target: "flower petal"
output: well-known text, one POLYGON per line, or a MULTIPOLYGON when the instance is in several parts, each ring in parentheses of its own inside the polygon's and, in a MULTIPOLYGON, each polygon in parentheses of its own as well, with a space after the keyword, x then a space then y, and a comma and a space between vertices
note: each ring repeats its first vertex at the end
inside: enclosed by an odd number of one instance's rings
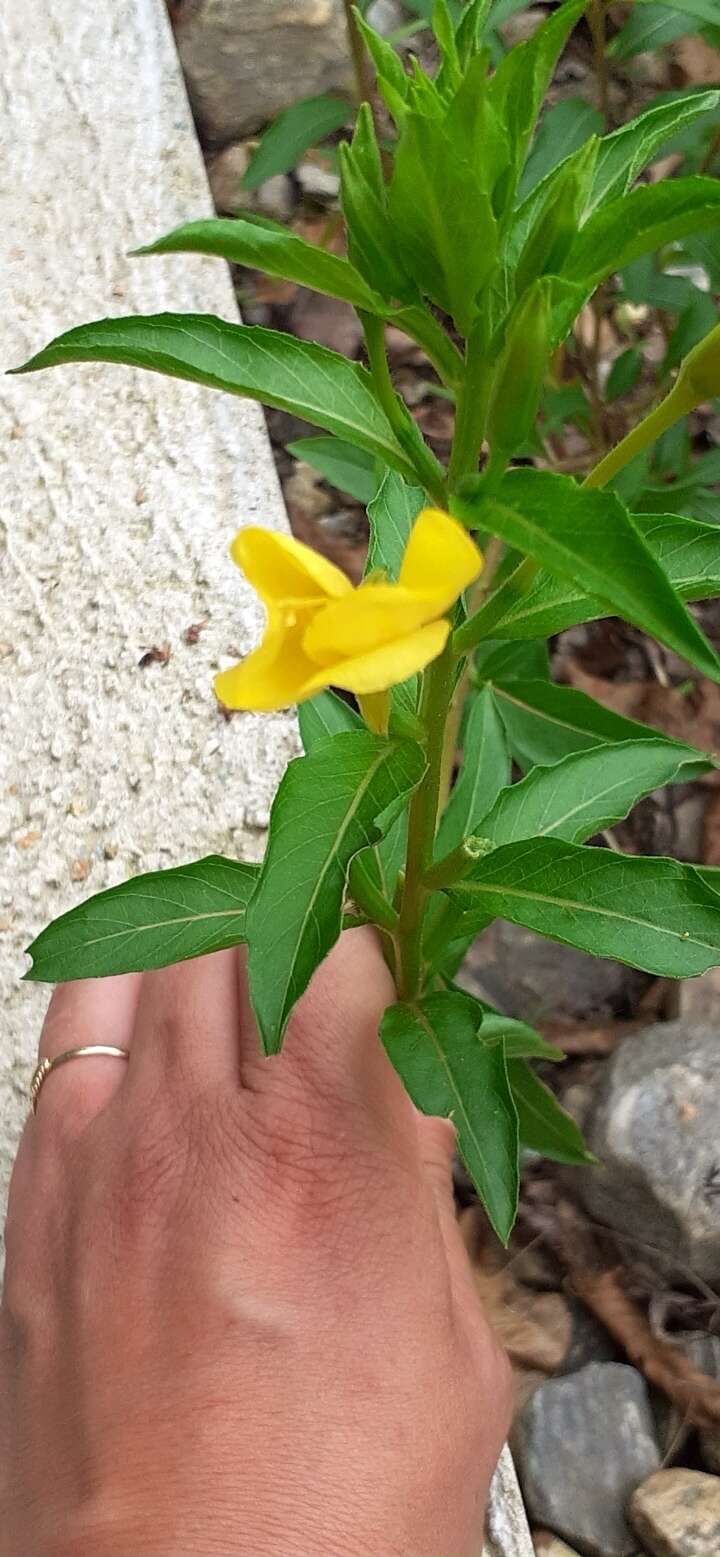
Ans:
POLYGON ((435 614, 440 615, 446 611, 480 572, 483 566, 482 554, 461 524, 440 509, 425 508, 417 517, 410 534, 400 570, 399 584, 409 590, 431 598, 436 602, 435 614))
POLYGON ((267 711, 287 706, 299 700, 308 678, 315 676, 318 668, 304 655, 301 641, 307 624, 307 613, 301 615, 291 625, 280 611, 270 615, 261 644, 240 663, 221 673, 214 679, 215 694, 226 707, 267 711))
POLYGON ((382 691, 404 680, 423 669, 443 651, 450 629, 450 623, 442 618, 401 638, 363 654, 340 661, 319 671, 306 685, 303 696, 309 696, 327 685, 339 686, 360 695, 382 691))
POLYGON ((351 596, 320 608, 310 621, 304 640, 305 652, 319 665, 334 663, 338 659, 370 652, 385 645, 394 645, 406 635, 415 631, 439 615, 436 599, 429 599, 393 583, 363 583, 354 590, 351 596))
POLYGON ((352 586, 342 571, 310 547, 290 536, 251 525, 239 531, 231 545, 231 555, 266 605, 295 601, 320 601, 340 598, 352 592, 352 586))

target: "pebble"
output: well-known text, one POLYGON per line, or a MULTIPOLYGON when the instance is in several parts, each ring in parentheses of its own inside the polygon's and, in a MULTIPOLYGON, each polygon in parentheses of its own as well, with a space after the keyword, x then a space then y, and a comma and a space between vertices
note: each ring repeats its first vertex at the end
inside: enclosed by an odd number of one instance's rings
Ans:
POLYGON ((512 1444, 521 1484, 531 1520, 550 1529, 590 1557, 632 1557, 638 1543, 623 1514, 632 1493, 660 1464, 647 1386, 638 1371, 624 1364, 594 1363, 567 1377, 549 1380, 536 1389, 514 1427, 512 1444))
POLYGON ((717 1126, 720 1103, 719 1036, 717 1023, 691 1023, 682 1019, 652 1026, 624 1040, 604 1068, 604 1078, 586 1125, 587 1141, 603 1166, 576 1177, 577 1191, 591 1215, 639 1243, 639 1250, 668 1276, 679 1270, 686 1280, 689 1271, 710 1284, 720 1279, 720 1149, 717 1126))
POLYGON ((386 37, 395 31, 404 24, 407 18, 402 6, 398 4, 396 0, 373 0, 365 14, 366 21, 375 31, 386 37))
POLYGON ((299 164, 296 170, 296 176, 303 194, 319 202, 328 203, 338 198, 340 187, 340 179, 337 173, 313 161, 306 161, 299 164))
POLYGON ((634 1528, 646 1551, 653 1557, 717 1557, 720 1552, 720 1477, 685 1468, 657 1471, 636 1489, 631 1499, 629 1513, 634 1528))

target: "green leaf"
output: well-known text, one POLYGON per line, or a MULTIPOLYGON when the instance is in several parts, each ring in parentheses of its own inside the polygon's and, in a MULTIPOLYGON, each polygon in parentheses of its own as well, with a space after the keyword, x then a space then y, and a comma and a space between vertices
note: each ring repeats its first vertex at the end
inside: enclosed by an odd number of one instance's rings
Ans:
MULTIPOLYGON (((357 883, 361 891, 364 879, 388 901, 392 901, 398 874, 405 857, 407 831, 407 817, 403 813, 389 828, 379 842, 356 855, 350 868, 350 887, 357 883)), ((298 709, 299 726, 305 752, 309 754, 327 737, 343 732, 366 729, 362 719, 342 698, 330 691, 323 691, 300 705, 298 709)))
MULTIPOLYGON (((502 789, 491 809, 477 819, 475 829, 501 846, 527 838, 554 836, 577 844, 621 820, 641 797, 666 784, 685 781, 684 767, 690 765, 694 775, 699 767, 694 755, 684 759, 660 738, 607 744, 564 756, 550 766, 533 768, 522 781, 502 789)), ((708 757, 704 771, 711 771, 715 765, 708 757)))
POLYGON ((461 65, 465 69, 481 45, 483 31, 488 17, 492 0, 468 0, 463 8, 456 30, 456 44, 461 65))
POLYGON ((508 1078, 518 1118, 520 1140, 523 1146, 540 1153, 551 1160, 578 1165, 594 1164, 598 1161, 588 1150, 581 1132, 573 1119, 559 1104, 550 1090, 523 1059, 508 1059, 508 1078))
POLYGON ((594 285, 614 271, 619 270, 636 258, 691 233, 715 229, 720 223, 720 181, 699 175, 666 180, 652 185, 641 185, 596 211, 582 227, 563 266, 563 274, 566 278, 594 285))
POLYGON ((641 373, 643 360, 641 351, 636 347, 629 347, 613 361, 606 384, 606 400, 610 402, 628 393, 637 383, 641 373))
POLYGON ((404 106, 407 100, 410 82, 399 55, 389 42, 369 25, 360 14, 356 12, 357 24, 376 71, 378 87, 391 113, 397 122, 401 122, 404 116, 404 106))
POLYGON ((518 1186, 518 1156, 517 1119, 509 1091, 503 1045, 484 1045, 477 1033, 482 1014, 472 996, 449 990, 429 996, 416 1005, 400 1004, 388 1008, 381 1023, 381 1038, 415 1105, 427 1114, 452 1116, 457 1130, 459 1149, 498 1237, 506 1242, 516 1214, 518 1186))
POLYGON ((251 192, 268 178, 293 169, 304 152, 347 123, 352 111, 347 101, 325 94, 302 99, 281 111, 263 134, 241 181, 241 188, 251 192))
POLYGON ((693 30, 692 26, 675 5, 671 7, 660 4, 635 5, 625 26, 610 42, 607 52, 611 59, 627 59, 638 53, 658 50, 664 45, 693 30))
POLYGON ((365 726, 359 714, 342 698, 330 690, 324 690, 300 704, 298 708, 298 720, 302 742, 306 754, 311 754, 317 745, 327 738, 343 732, 363 730, 365 726))
POLYGON ((504 685, 511 681, 543 678, 550 679, 550 662, 547 642, 539 639, 516 642, 485 639, 478 646, 475 656, 473 670, 473 680, 496 682, 504 685))
POLYGON ((342 143, 339 149, 343 215, 346 225, 350 260, 367 282, 387 299, 398 299, 412 305, 418 302, 418 289, 406 271, 394 231, 388 217, 387 193, 370 105, 362 104, 358 112, 352 143, 342 143))
MULTIPOLYGON (((605 601, 606 614, 618 614, 667 644, 713 679, 720 680, 720 660, 677 595, 620 500, 606 489, 584 490, 569 477, 517 468, 504 477, 495 496, 459 504, 460 511, 519 550, 526 552, 556 575, 567 578, 605 601)), ((463 639, 467 643, 471 626, 468 622, 463 639)))
POLYGON ((397 581, 412 526, 418 514, 425 505, 425 495, 421 489, 408 483, 392 472, 387 472, 375 497, 368 507, 368 518, 370 526, 370 539, 365 576, 378 569, 384 570, 391 581, 397 581))
POLYGON ((568 0, 539 26, 531 37, 509 50, 492 77, 490 84, 490 101, 506 126, 509 141, 515 156, 518 175, 522 167, 532 133, 558 58, 573 27, 583 13, 586 0, 568 0))
POLYGON ((664 976, 689 977, 720 963, 720 896, 707 886, 694 867, 668 859, 623 855, 607 850, 570 844, 554 838, 538 838, 503 846, 481 859, 449 895, 463 911, 462 930, 470 933, 476 920, 484 927, 490 913, 554 940, 664 976))
POLYGON ((441 55, 441 64, 435 78, 435 86, 444 95, 456 92, 461 83, 462 77, 453 21, 446 0, 434 0, 431 18, 432 29, 441 55))
POLYGON ((360 730, 339 734, 316 745, 310 755, 291 762, 281 782, 271 811, 269 840, 260 880, 247 915, 248 970, 253 1007, 266 1054, 278 1052, 292 1007, 308 985, 313 972, 340 934, 344 887, 351 860, 362 849, 375 842, 422 776, 426 761, 420 746, 396 743, 360 730))
POLYGON ((42 931, 28 949, 33 961, 25 979, 52 982, 104 976, 161 967, 244 942, 246 909, 258 878, 259 866, 212 855, 190 864, 140 875, 98 894, 59 917, 42 931))
POLYGON ((547 1042, 536 1029, 521 1020, 508 1017, 483 1002, 479 1002, 483 1008, 482 1031, 482 1039, 485 1044, 503 1043, 507 1060, 531 1057, 558 1064, 565 1058, 563 1051, 556 1044, 547 1042))
POLYGON ((490 811, 496 796, 509 779, 510 761, 504 729, 491 687, 485 686, 470 701, 469 711, 464 728, 462 765, 442 817, 436 839, 436 856, 440 858, 459 844, 462 839, 474 831, 480 818, 490 811))
POLYGON ((388 194, 388 209, 405 264, 421 292, 451 315, 461 333, 467 335, 477 311, 476 298, 495 264, 497 252, 497 228, 490 200, 474 168, 457 156, 452 142, 438 121, 411 112, 407 117, 396 150, 393 175, 388 194))
POLYGON ((268 328, 233 324, 209 315, 164 314, 101 320, 67 331, 13 372, 23 373, 70 362, 97 361, 120 362, 210 386, 287 411, 344 438, 401 471, 410 471, 406 460, 375 397, 370 376, 364 368, 329 349, 268 328))
MULTIPOLYGON (((632 514, 632 521, 680 597, 688 602, 720 595, 720 533, 716 524, 706 524, 679 515, 650 512, 632 514)), ((603 601, 541 570, 523 595, 517 596, 507 590, 508 604, 502 616, 498 617, 493 630, 505 638, 519 640, 550 636, 568 627, 607 615, 607 606, 603 601)), ((669 494, 666 484, 661 488, 666 500, 669 494)))
MULTIPOLYGON (((385 572, 390 580, 397 581, 410 532, 416 517, 425 504, 425 495, 422 489, 411 485, 389 470, 367 512, 370 530, 370 538, 365 573, 366 578, 377 569, 385 572)), ((420 684, 420 676, 414 675, 390 690, 391 705, 390 730, 394 730, 394 715, 397 711, 415 714, 420 684)))
POLYGON ((222 258, 228 261, 260 270, 345 301, 358 309, 383 314, 387 311, 382 299, 371 290, 349 261, 301 238, 278 223, 239 216, 232 219, 205 219, 184 224, 152 243, 133 251, 138 256, 193 252, 222 258))
POLYGON ((686 93, 674 100, 650 108, 601 140, 588 214, 610 198, 623 195, 646 165, 651 162, 674 133, 706 112, 716 110, 720 102, 720 94, 716 91, 686 93))
POLYGON ((341 439, 327 436, 318 436, 299 439, 287 445, 287 451, 296 458, 305 462, 320 472, 323 477, 339 490, 350 495, 365 506, 372 501, 383 478, 383 472, 372 457, 341 439))
POLYGON ((601 132, 603 125, 602 115, 582 97, 569 97, 546 109, 540 121, 534 143, 525 165, 517 196, 521 202, 563 161, 580 147, 590 136, 601 132))
POLYGON ((583 751, 596 746, 625 741, 657 740, 670 747, 678 755, 678 765, 688 763, 684 776, 687 781, 705 772, 708 755, 682 742, 673 740, 645 724, 616 714, 580 691, 539 679, 494 686, 495 699, 506 729, 512 753, 522 767, 553 765, 568 753, 583 751))

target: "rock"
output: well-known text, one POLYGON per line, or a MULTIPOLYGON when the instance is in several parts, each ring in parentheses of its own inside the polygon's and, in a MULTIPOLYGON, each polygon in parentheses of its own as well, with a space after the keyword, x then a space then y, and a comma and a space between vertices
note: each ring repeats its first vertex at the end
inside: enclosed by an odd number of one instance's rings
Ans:
POLYGON ((691 1025, 681 1020, 655 1025, 624 1040, 604 1068, 604 1077, 586 1126, 590 1146, 603 1166, 575 1177, 577 1192, 592 1215, 637 1242, 638 1252, 669 1274, 675 1269, 687 1275, 688 1268, 710 1284, 720 1278, 720 1149, 717 1138, 717 1120, 720 1101, 720 1034, 717 1028, 702 1024, 691 1025))
POLYGON ((553 1535, 551 1531, 534 1530, 533 1535, 536 1557, 579 1557, 564 1541, 553 1535))
POLYGON ((264 127, 284 107, 304 97, 352 88, 352 72, 342 0, 241 0, 176 0, 173 8, 176 42, 196 120, 203 140, 218 147, 264 127))
POLYGON ((404 24, 407 18, 402 6, 395 0, 373 0, 365 14, 367 23, 383 36, 388 36, 404 24))
POLYGON ((560 1363, 554 1370, 557 1375, 565 1375, 577 1372, 588 1364, 616 1361, 620 1355, 620 1350, 610 1333, 589 1311, 582 1302, 572 1297, 567 1300, 570 1313, 571 1327, 568 1347, 560 1363))
POLYGON ((629 1513, 635 1531, 651 1557, 716 1557, 720 1549, 720 1478, 685 1468, 658 1471, 636 1489, 631 1499, 629 1513))
POLYGON ((303 195, 321 204, 328 204, 337 200, 340 190, 340 179, 338 174, 331 169, 311 160, 305 160, 296 167, 296 175, 303 195))
POLYGON ((292 182, 286 174, 278 174, 266 180, 255 191, 246 191, 240 186, 250 159, 251 145, 244 141, 229 145, 207 161, 207 173, 216 210, 222 215, 236 215, 244 210, 251 209, 259 211, 278 220, 286 220, 292 213, 294 203, 292 182))
POLYGON ((720 968, 714 967, 696 978, 682 980, 679 984, 679 993, 680 1015, 685 1021, 698 1022, 717 1022, 720 1029, 720 968))
POLYGON ((638 1545, 623 1513, 629 1498, 637 1486, 659 1467, 660 1461, 646 1384, 638 1371, 624 1364, 594 1363, 565 1378, 549 1380, 535 1391, 515 1426, 512 1445, 530 1519, 548 1527, 575 1546, 586 1557, 630 1557, 638 1545))
POLYGON ((597 958, 576 949, 548 941, 536 934, 503 921, 496 921, 473 945, 463 966, 461 981, 466 988, 497 1005, 509 1015, 532 1022, 539 1020, 608 1018, 628 1014, 651 981, 650 977, 610 960, 597 958))

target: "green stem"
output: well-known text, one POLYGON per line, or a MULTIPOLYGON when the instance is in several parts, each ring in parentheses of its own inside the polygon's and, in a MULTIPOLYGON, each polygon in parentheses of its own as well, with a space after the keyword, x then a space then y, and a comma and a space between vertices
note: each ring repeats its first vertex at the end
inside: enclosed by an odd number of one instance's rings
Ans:
POLYGON ((395 908, 391 905, 372 881, 366 872, 351 868, 350 875, 350 893, 359 910, 369 920, 393 933, 397 930, 399 916, 395 908))
MULTIPOLYGON (((533 558, 524 557, 505 581, 453 635, 453 649, 456 654, 466 653, 473 649, 482 639, 489 636, 496 625, 526 592, 531 587, 540 566, 533 558)), ((483 593, 489 593, 489 584, 483 593)))
POLYGON ((490 840, 476 835, 470 835, 455 848, 430 867, 425 876, 425 885, 432 890, 449 888, 466 875, 477 861, 493 850, 493 846, 490 840))
POLYGON ((443 383, 454 392, 462 382, 464 366, 461 354, 440 324, 424 306, 418 305, 399 309, 388 317, 388 322, 404 332, 423 348, 443 383))
POLYGON ((384 320, 360 310, 359 315, 364 334, 370 370, 376 395, 401 448, 407 456, 420 483, 440 507, 447 508, 447 495, 443 469, 428 447, 404 403, 397 394, 392 383, 385 349, 384 320))
POLYGON ((665 399, 595 466, 582 484, 586 488, 604 486, 638 454, 654 442, 692 408, 694 400, 687 395, 686 387, 677 382, 665 399))
POLYGON ((477 468, 485 430, 494 365, 489 359, 484 321, 481 321, 468 338, 466 350, 465 376, 458 398, 454 438, 448 474, 450 486, 456 488, 463 477, 474 472, 477 468))
POLYGON ((425 673, 421 711, 426 730, 427 769, 422 782, 412 797, 409 810, 408 841, 404 884, 398 929, 399 961, 398 993, 401 1000, 412 1000, 420 993, 422 981, 422 937, 424 916, 428 892, 424 878, 431 866, 437 817, 443 752, 443 741, 453 676, 453 657, 449 641, 446 648, 425 673))

